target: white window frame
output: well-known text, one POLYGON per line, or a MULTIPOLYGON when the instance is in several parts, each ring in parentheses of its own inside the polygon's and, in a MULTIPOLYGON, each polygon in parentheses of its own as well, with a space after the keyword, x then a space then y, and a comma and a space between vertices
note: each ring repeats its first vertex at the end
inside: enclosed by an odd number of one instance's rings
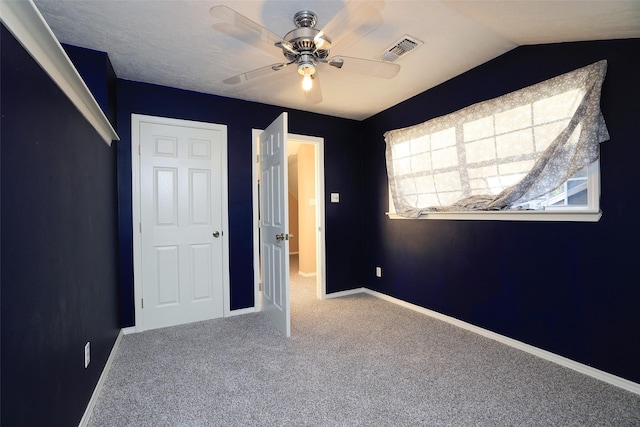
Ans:
POLYGON ((599 144, 610 139, 599 106, 601 85, 606 74, 606 59, 522 89, 413 126, 392 130, 385 133, 388 173, 389 210, 386 214, 393 219, 427 219, 565 221, 598 222, 602 215, 599 204, 600 195, 599 144), (553 201, 551 196, 573 179, 584 179, 584 163, 596 159, 587 166, 587 204, 563 206, 543 206, 553 201), (527 203, 518 204, 518 200, 526 200, 558 183, 560 176, 553 174, 558 169, 568 172, 570 168, 583 168, 554 190, 527 203), (562 132, 556 136, 542 132, 541 146, 536 145, 535 128, 565 121, 563 129, 547 129, 562 132), (398 215, 393 204, 391 182, 402 204, 403 215, 398 215), (524 161, 536 160, 535 167, 522 178, 524 161), (527 134, 515 135, 530 127, 533 132, 533 145, 527 145, 527 134), (452 136, 443 132, 455 129, 456 154, 451 154, 452 136), (500 165, 504 161, 504 170, 484 170, 486 166, 500 165), (512 116, 501 117, 499 127, 496 123, 498 113, 502 116, 507 112, 513 112, 512 116), (507 144, 511 144, 510 134, 518 139, 511 150, 507 144), (520 111, 527 103, 531 103, 531 109, 520 111), (456 167, 460 183, 453 177, 456 167), (483 183, 482 174, 491 173, 483 183), (562 156, 554 160, 548 157, 557 154, 562 156), (491 206, 511 208, 491 210, 491 206), (497 145, 499 135, 503 145, 497 145), (418 191, 421 185, 425 186, 423 192, 418 191), (461 210, 454 211, 458 202, 461 210), (536 159, 536 151, 543 156, 536 159), (582 130, 583 119, 587 128, 582 130), (432 181, 440 176, 441 182, 432 181), (431 204, 432 208, 421 207, 431 204))

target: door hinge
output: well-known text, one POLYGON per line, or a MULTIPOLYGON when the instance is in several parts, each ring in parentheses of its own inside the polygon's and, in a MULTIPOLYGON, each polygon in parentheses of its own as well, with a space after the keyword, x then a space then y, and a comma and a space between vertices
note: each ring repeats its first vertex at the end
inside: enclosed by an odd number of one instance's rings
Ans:
POLYGON ((143 310, 144 306, 144 300, 142 297, 141 302, 141 307, 143 310))
POLYGON ((139 225, 139 233, 142 233, 142 222, 140 222, 139 225))
POLYGON ((262 292, 262 282, 259 282, 259 291, 262 292))
POLYGON ((138 153, 139 151, 139 156, 141 156, 141 145, 139 145, 138 148, 139 148, 138 153))
POLYGON ((259 154, 257 155, 256 156, 256 163, 260 163, 260 158, 259 154))

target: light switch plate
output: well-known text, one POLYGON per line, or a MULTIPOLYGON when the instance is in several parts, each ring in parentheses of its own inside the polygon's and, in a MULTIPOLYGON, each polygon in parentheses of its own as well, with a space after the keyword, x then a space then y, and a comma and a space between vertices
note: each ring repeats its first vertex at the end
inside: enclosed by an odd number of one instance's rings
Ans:
POLYGON ((339 203, 339 193, 331 193, 331 203, 339 203))
POLYGON ((85 344, 84 351, 84 367, 87 368, 90 362, 90 342, 88 342, 85 344))

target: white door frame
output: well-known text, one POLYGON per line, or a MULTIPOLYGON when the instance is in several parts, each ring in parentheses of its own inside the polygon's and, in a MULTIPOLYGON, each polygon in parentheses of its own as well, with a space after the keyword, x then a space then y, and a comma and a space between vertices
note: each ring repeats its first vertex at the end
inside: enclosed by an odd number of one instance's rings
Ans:
MULTIPOLYGON (((316 293, 318 299, 326 299, 326 265, 325 242, 325 204, 324 173, 324 138, 295 134, 289 134, 289 139, 314 145, 315 150, 316 196, 316 224, 318 228, 316 243, 316 261, 317 269, 316 284, 317 282, 316 293)), ((261 311, 260 303, 261 299, 260 290, 259 231, 259 220, 258 213, 259 199, 257 167, 259 147, 258 138, 262 130, 258 129, 252 129, 252 182, 253 228, 253 250, 254 272, 254 311, 261 311)))
MULTIPOLYGON (((144 318, 142 314, 141 299, 143 294, 141 277, 142 271, 141 236, 140 182, 140 122, 148 122, 166 125, 219 130, 222 125, 209 123, 137 114, 131 114, 131 129, 132 133, 131 144, 132 174, 132 206, 134 291, 135 323, 135 332, 145 331, 144 318)), ((222 204, 221 208, 223 241, 222 247, 223 265, 223 316, 228 317, 230 312, 229 248, 228 241, 229 231, 228 220, 228 167, 227 146, 228 142, 226 134, 221 149, 221 168, 222 204)))

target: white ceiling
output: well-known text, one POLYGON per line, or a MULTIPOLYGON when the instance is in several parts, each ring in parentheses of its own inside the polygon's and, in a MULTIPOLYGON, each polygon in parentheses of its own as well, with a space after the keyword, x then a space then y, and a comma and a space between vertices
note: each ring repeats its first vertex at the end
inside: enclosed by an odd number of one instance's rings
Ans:
POLYGON ((282 37, 295 27, 291 19, 295 12, 306 9, 318 14, 318 28, 322 28, 347 2, 340 0, 261 0, 221 1, 179 0, 35 0, 36 5, 58 39, 64 43, 107 52, 119 78, 156 84, 360 120, 371 116, 521 45, 575 41, 627 38, 640 38, 640 0, 505 1, 419 0, 408 1, 388 0, 381 2, 383 24, 344 50, 330 53, 374 60, 388 47, 406 34, 425 43, 396 62, 402 68, 397 76, 390 80, 368 77, 329 67, 319 70, 323 101, 317 104, 307 104, 292 66, 240 85, 223 84, 224 79, 261 67, 284 61, 280 49, 273 47, 271 54, 247 45, 214 30, 211 26, 216 20, 208 11, 214 5, 226 5, 282 37))

